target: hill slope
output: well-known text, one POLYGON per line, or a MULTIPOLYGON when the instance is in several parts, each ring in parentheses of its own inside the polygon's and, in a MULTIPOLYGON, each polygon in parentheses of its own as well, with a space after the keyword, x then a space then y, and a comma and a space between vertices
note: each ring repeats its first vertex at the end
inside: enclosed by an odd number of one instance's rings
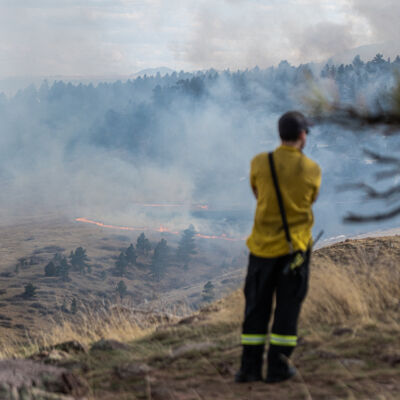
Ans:
POLYGON ((303 311, 299 332, 300 340, 292 361, 301 373, 292 380, 281 385, 251 384, 233 384, 233 375, 239 364, 240 348, 239 341, 243 307, 243 298, 240 290, 204 308, 200 312, 174 323, 163 321, 148 331, 124 343, 102 341, 92 346, 90 351, 80 350, 73 352, 55 350, 43 352, 33 358, 67 369, 86 383, 86 391, 90 398, 101 399, 225 399, 400 399, 400 302, 400 272, 399 268, 400 236, 345 241, 314 252, 310 292, 303 311))
POLYGON ((145 232, 153 247, 162 238, 166 240, 170 250, 165 274, 160 282, 151 274, 152 251, 146 256, 139 256, 135 265, 130 265, 123 277, 117 276, 115 266, 118 257, 131 243, 135 244, 141 232, 112 229, 76 222, 71 219, 57 219, 51 216, 40 219, 24 220, 17 224, 0 227, 0 344, 6 336, 24 336, 27 332, 33 336, 40 329, 44 329, 55 320, 71 319, 70 309, 75 298, 78 310, 108 303, 121 302, 115 288, 122 279, 128 290, 122 302, 139 307, 153 308, 161 304, 185 303, 189 307, 195 307, 202 302, 202 290, 205 283, 211 279, 215 287, 226 292, 233 284, 237 287, 242 275, 237 273, 239 266, 244 264, 243 244, 223 241, 212 241, 198 238, 195 242, 198 254, 192 257, 188 270, 183 270, 182 264, 175 256, 179 234, 145 232), (89 258, 88 266, 83 273, 70 268, 69 278, 65 280, 60 276, 45 276, 45 266, 57 255, 68 257, 77 247, 84 247, 89 258), (24 286, 30 282, 37 288, 35 297, 23 298, 24 286))

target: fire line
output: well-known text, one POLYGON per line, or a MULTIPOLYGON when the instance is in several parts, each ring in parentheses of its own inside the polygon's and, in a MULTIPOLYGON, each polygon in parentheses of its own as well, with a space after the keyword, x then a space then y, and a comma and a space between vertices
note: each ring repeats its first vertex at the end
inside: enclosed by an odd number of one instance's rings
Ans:
MULTIPOLYGON (((103 223, 98 221, 94 221, 87 218, 81 217, 75 219, 76 222, 80 222, 95 225, 104 228, 110 229, 114 229, 128 231, 150 231, 162 233, 168 233, 173 234, 178 236, 179 232, 171 230, 163 225, 156 229, 147 228, 143 227, 129 227, 112 225, 103 223)), ((205 239, 223 240, 235 242, 246 240, 243 238, 239 239, 227 237, 225 233, 219 236, 215 235, 205 235, 198 233, 194 236, 205 239)))

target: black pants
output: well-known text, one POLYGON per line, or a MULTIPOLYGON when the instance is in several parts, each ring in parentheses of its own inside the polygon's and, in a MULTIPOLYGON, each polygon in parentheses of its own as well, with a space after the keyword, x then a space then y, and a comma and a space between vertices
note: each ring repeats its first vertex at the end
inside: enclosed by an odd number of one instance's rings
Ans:
POLYGON ((304 264, 292 271, 286 268, 295 255, 290 255, 274 258, 263 258, 250 254, 247 274, 244 291, 246 304, 245 309, 245 316, 243 326, 242 343, 244 347, 244 353, 249 352, 253 353, 256 348, 263 351, 272 310, 273 300, 275 296, 275 305, 274 318, 270 338, 270 346, 268 358, 269 373, 280 373, 281 368, 285 368, 286 363, 282 363, 282 354, 288 359, 297 343, 297 325, 302 303, 307 293, 309 269, 310 252, 306 252, 304 264))

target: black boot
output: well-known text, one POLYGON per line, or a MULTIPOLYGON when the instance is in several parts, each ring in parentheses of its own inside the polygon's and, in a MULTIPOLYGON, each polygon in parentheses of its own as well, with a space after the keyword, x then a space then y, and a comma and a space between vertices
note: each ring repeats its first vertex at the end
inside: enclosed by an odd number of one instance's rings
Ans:
POLYGON ((290 365, 288 361, 290 356, 294 349, 294 347, 290 346, 284 346, 270 345, 268 353, 268 368, 266 382, 269 383, 275 383, 279 382, 284 381, 293 377, 296 373, 296 369, 290 365))
POLYGON ((241 383, 248 382, 254 382, 262 380, 262 369, 263 359, 264 345, 243 345, 243 350, 241 362, 241 367, 239 371, 235 374, 235 382, 241 383))

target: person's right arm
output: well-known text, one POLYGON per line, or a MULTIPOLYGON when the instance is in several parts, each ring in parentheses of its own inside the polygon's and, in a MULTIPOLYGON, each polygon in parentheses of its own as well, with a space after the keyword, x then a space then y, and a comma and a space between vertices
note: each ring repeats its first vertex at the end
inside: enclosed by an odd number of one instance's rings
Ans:
POLYGON ((319 166, 317 164, 317 169, 316 171, 314 181, 315 179, 315 189, 312 198, 312 203, 313 203, 317 200, 321 183, 321 170, 319 166))
POLYGON ((254 158, 251 163, 250 174, 250 184, 254 195, 257 200, 258 196, 258 193, 256 183, 256 179, 255 168, 254 163, 255 165, 254 158))

